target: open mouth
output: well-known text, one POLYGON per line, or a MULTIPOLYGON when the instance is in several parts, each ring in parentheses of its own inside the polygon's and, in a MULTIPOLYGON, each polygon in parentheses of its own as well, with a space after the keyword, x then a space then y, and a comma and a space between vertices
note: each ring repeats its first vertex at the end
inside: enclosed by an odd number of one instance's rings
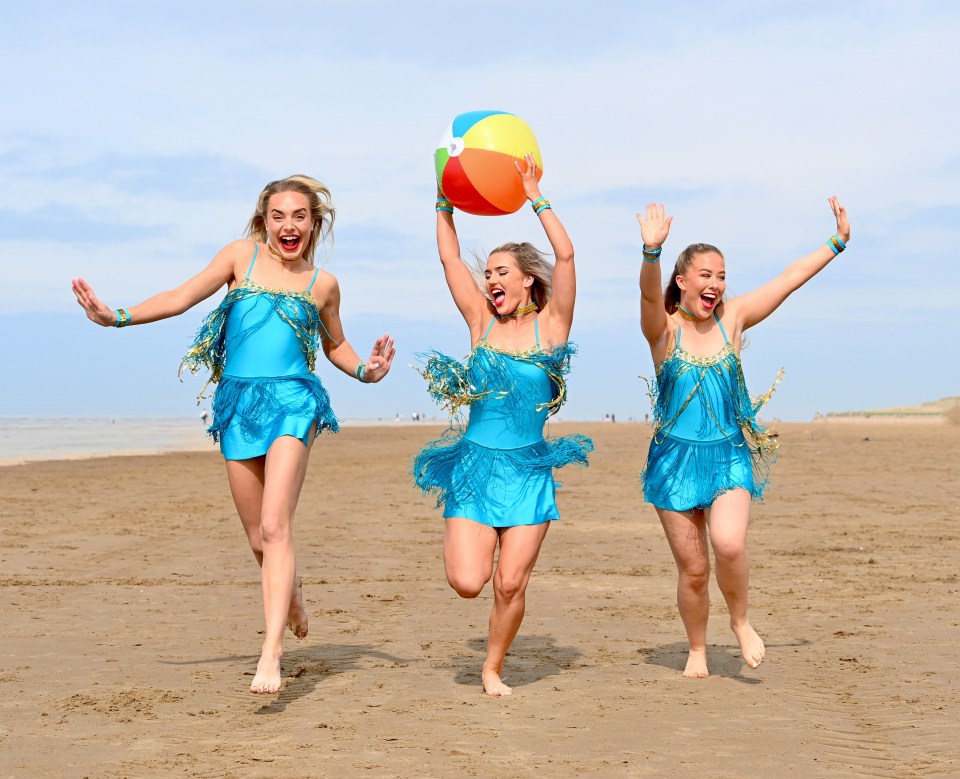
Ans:
POLYGON ((491 296, 493 300, 495 307, 499 308, 504 302, 506 296, 504 290, 497 288, 493 288, 495 289, 491 289, 491 296))
POLYGON ((285 251, 292 252, 298 248, 301 242, 301 238, 298 236, 281 236, 279 239, 281 246, 285 251))
POLYGON ((716 305, 718 299, 716 295, 712 293, 705 293, 700 296, 701 302, 705 309, 709 311, 713 309, 716 305))

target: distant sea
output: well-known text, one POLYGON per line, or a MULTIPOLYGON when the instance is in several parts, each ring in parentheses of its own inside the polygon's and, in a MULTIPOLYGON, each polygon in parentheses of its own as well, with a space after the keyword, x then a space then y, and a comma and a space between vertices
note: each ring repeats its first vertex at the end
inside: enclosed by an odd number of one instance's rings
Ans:
MULTIPOLYGON (((192 419, 172 418, 0 418, 0 466, 40 460, 55 460, 131 454, 151 454, 178 451, 217 451, 217 447, 206 435, 206 424, 198 417, 192 419)), ((350 419, 341 421, 345 425, 366 425, 411 424, 411 419, 350 419)), ((424 422, 441 421, 431 419, 424 422)))

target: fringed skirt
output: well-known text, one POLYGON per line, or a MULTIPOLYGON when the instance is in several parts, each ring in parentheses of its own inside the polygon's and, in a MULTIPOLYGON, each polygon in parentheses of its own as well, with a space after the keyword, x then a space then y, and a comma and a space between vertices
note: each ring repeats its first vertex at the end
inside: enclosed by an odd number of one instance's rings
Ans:
POLYGON ((265 377, 249 378, 223 375, 217 387, 213 401, 213 421, 207 432, 219 445, 226 460, 243 460, 265 455, 273 442, 281 436, 293 436, 308 445, 312 434, 328 429, 333 433, 339 430, 338 421, 331 408, 328 394, 317 375, 311 373, 279 377, 265 377))
POLYGON ((742 434, 738 439, 723 439, 706 442, 666 436, 660 439, 655 436, 651 442, 647 464, 641 476, 645 500, 658 508, 681 512, 710 507, 718 496, 727 491, 739 488, 747 490, 754 500, 760 500, 768 482, 765 474, 755 479, 754 455, 742 434))
POLYGON ((559 518, 554 492, 559 485, 553 478, 553 469, 569 464, 587 465, 587 454, 594 449, 591 439, 580 435, 546 438, 528 446, 515 449, 502 449, 485 447, 464 437, 462 431, 450 429, 440 440, 429 443, 416 457, 413 468, 416 484, 425 494, 430 493, 437 495, 437 507, 444 506, 443 518, 462 517, 493 527, 507 527, 539 524, 559 518))

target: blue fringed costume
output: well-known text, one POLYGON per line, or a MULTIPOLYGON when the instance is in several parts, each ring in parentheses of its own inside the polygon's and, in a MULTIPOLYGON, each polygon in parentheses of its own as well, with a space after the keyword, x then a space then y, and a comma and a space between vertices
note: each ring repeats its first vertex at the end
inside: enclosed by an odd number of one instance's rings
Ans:
POLYGON ((217 384, 213 402, 213 420, 208 432, 219 445, 226 460, 244 460, 264 455, 278 437, 290 435, 308 445, 311 434, 328 429, 336 433, 340 426, 331 408, 327 391, 313 371, 322 328, 320 313, 310 292, 319 271, 315 272, 306 291, 266 289, 249 278, 258 254, 255 246, 252 262, 243 281, 230 290, 219 306, 205 318, 191 347, 181 365, 195 373, 202 367, 211 370, 210 382, 217 384))
POLYGON ((680 345, 682 328, 678 327, 674 350, 656 369, 656 383, 653 393, 654 430, 646 467, 641 477, 645 500, 659 508, 682 512, 709 507, 720 494, 738 487, 747 490, 756 501, 761 499, 769 481, 769 468, 776 458, 777 443, 757 421, 756 414, 772 394, 773 388, 761 397, 752 400, 746 388, 740 360, 728 338, 718 317, 713 314, 727 344, 715 356, 707 358, 690 355, 680 345))
POLYGON ((587 465, 587 454, 594 449, 590 439, 580 435, 544 438, 543 430, 547 417, 557 411, 566 398, 565 378, 575 347, 568 342, 549 351, 540 347, 538 327, 535 319, 536 347, 524 352, 507 352, 485 342, 490 327, 464 363, 439 353, 429 353, 423 374, 434 399, 446 406, 455 417, 462 406, 470 405, 468 427, 453 426, 438 440, 427 444, 415 459, 413 470, 417 486, 427 493, 436 493, 438 506, 444 505, 443 518, 462 517, 493 527, 532 525, 558 519, 553 469, 572 463, 587 465))

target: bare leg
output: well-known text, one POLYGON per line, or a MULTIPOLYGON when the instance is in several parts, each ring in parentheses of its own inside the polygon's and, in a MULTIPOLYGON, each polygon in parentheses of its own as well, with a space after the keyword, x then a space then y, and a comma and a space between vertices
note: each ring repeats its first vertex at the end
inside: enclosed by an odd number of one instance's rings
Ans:
POLYGON ((525 591, 550 523, 546 522, 541 524, 511 527, 500 530, 500 552, 494 579, 494 605, 490 616, 487 654, 482 673, 483 686, 486 693, 493 696, 511 695, 512 691, 501 679, 502 668, 505 656, 519 629, 525 612, 525 591))
POLYGON ((493 573, 494 558, 499 536, 495 529, 477 522, 464 518, 447 518, 444 527, 444 546, 443 550, 445 570, 449 585, 463 598, 474 598, 478 596, 493 573))
MULTIPOLYGON (((234 501, 250 546, 258 565, 263 566, 263 549, 261 529, 261 520, 263 501, 265 456, 247 460, 233 461, 226 461, 227 473, 234 501)), ((298 576, 288 610, 287 627, 300 639, 306 637, 308 630, 308 618, 302 596, 302 582, 298 576)))
MULTIPOLYGON (((274 442, 263 461, 262 498, 259 524, 265 623, 265 636, 260 660, 250 690, 257 693, 272 693, 280 689, 280 659, 282 655, 282 636, 296 593, 296 566, 292 535, 292 521, 305 474, 309 450, 296 438, 284 436, 274 442)), ((243 468, 230 467, 232 489, 235 475, 240 481, 233 493, 247 499, 257 491, 249 483, 243 484, 243 468)), ((250 505, 246 501, 240 515, 246 529, 252 524, 250 505)), ((247 473, 257 472, 255 467, 246 469, 247 473)), ((257 556, 257 546, 252 542, 252 548, 257 556)))
POLYGON ((746 547, 746 541, 750 509, 750 495, 746 490, 736 489, 723 494, 716 499, 708 513, 709 534, 715 557, 717 583, 725 599, 730 616, 730 625, 738 641, 742 655, 749 667, 756 668, 763 662, 765 655, 765 645, 748 620, 749 559, 746 547))
POLYGON ((690 514, 656 508, 678 568, 677 602, 678 609, 686 631, 689 645, 689 653, 683 676, 690 678, 703 678, 709 675, 706 653, 706 635, 709 612, 709 583, 710 565, 706 539, 706 525, 703 511, 697 510, 690 514))

